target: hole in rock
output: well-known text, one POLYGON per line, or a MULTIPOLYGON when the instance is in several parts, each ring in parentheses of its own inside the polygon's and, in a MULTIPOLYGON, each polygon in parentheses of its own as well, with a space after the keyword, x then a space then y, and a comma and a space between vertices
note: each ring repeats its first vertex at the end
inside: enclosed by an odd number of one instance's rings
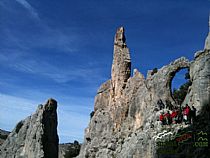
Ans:
POLYGON ((171 92, 172 96, 175 101, 177 105, 181 105, 183 102, 187 94, 189 86, 191 85, 190 77, 189 73, 189 69, 188 68, 184 68, 182 69, 181 69, 175 73, 175 75, 172 80, 171 85, 171 92))

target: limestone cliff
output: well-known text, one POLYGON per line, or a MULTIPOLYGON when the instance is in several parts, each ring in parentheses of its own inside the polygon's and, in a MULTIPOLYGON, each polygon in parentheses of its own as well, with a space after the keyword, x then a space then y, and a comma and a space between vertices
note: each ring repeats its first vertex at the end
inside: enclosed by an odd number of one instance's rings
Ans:
POLYGON ((57 102, 53 99, 49 99, 45 105, 39 105, 37 110, 34 114, 19 122, 14 129, 9 135, 5 142, 0 147, 0 157, 3 158, 13 158, 11 157, 20 158, 58 158, 58 146, 57 123, 57 111, 56 113, 57 106, 57 102))
MULTIPOLYGON (((164 132, 164 136, 168 133, 173 136, 179 135, 185 129, 189 129, 195 133, 199 130, 204 130, 209 133, 209 121, 202 121, 208 119, 209 113, 205 111, 210 107, 210 50, 208 46, 210 40, 207 36, 205 50, 201 51, 195 55, 195 59, 192 61, 182 57, 161 68, 155 73, 149 70, 146 79, 136 68, 134 71, 134 75, 130 77, 131 67, 131 61, 129 51, 125 42, 124 28, 120 27, 117 31, 114 42, 114 57, 112 67, 111 79, 101 85, 95 98, 94 115, 85 131, 84 143, 83 144, 80 153, 79 158, 117 158, 134 158, 169 157, 174 155, 159 154, 159 147, 157 147, 157 141, 156 136, 164 132), (176 73, 183 68, 190 68, 190 79, 192 83, 184 102, 189 104, 190 106, 194 105, 198 110, 198 122, 193 127, 176 124, 169 127, 161 126, 158 117, 162 111, 158 109, 157 104, 158 100, 162 100, 164 104, 177 105, 171 95, 171 82, 176 73)), ((189 145, 185 147, 173 147, 177 149, 176 157, 186 157, 186 154, 194 154, 195 157, 205 157, 209 150, 208 148, 194 148, 189 145)), ((161 137, 165 141, 165 137, 161 137)), ((210 134, 208 136, 208 142, 209 138, 210 134)))

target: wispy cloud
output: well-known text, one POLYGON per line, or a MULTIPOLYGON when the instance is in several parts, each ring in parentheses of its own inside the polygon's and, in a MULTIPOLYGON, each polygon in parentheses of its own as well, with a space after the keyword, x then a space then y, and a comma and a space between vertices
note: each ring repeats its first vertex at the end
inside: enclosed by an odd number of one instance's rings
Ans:
POLYGON ((105 80, 105 79, 102 74, 102 69, 98 67, 90 66, 89 67, 88 63, 81 65, 77 67, 75 65, 69 64, 58 66, 56 66, 49 62, 44 61, 38 56, 35 57, 33 56, 21 54, 21 52, 17 53, 19 51, 17 51, 13 54, 11 53, 7 55, 6 53, 2 54, 0 54, 0 65, 6 66, 16 71, 25 73, 29 74, 33 74, 39 76, 45 77, 51 79, 56 82, 59 83, 65 83, 74 80, 89 82, 90 83, 96 80, 100 81, 101 80, 105 80))
POLYGON ((0 93, 0 101, 1 99, 0 106, 1 107, 0 114, 0 126, 1 128, 5 128, 7 130, 12 130, 15 126, 17 122, 23 119, 35 111, 36 108, 35 107, 39 104, 35 101, 34 101, 27 99, 9 95, 4 94, 0 93))
POLYGON ((37 63, 33 61, 30 63, 31 62, 19 64, 12 65, 14 66, 12 67, 19 71, 40 75, 51 79, 59 83, 65 83, 74 80, 89 82, 96 80, 96 79, 101 80, 104 78, 100 75, 100 69, 98 68, 84 68, 74 67, 70 67, 67 69, 62 68, 64 67, 59 68, 49 64, 45 63, 37 63))
POLYGON ((38 26, 34 27, 40 31, 38 32, 28 31, 26 30, 24 34, 22 32, 17 30, 15 31, 9 28, 5 25, 1 31, 2 35, 3 33, 4 41, 0 44, 7 48, 13 48, 28 52, 34 49, 39 48, 52 49, 56 50, 60 53, 72 54, 73 53, 77 52, 79 47, 78 46, 80 35, 77 34, 70 30, 64 31, 57 29, 53 29, 43 24, 39 24, 38 26))
POLYGON ((0 3, 1 17, 3 17, 1 20, 1 27, 0 31, 1 35, 0 40, 3 39, 0 45, 3 45, 9 48, 13 47, 20 48, 25 50, 39 48, 54 49, 63 52, 68 53, 77 51, 78 41, 80 35, 76 34, 75 28, 71 28, 69 27, 64 29, 55 27, 49 26, 47 20, 41 20, 38 12, 28 1, 24 0, 15 0, 16 4, 14 6, 14 0, 12 4, 12 2, 6 0, 1 2, 0 3), (35 19, 35 21, 30 19, 26 16, 25 17, 25 12, 21 12, 25 8, 27 9, 28 14, 32 15, 35 19), (16 11, 15 7, 16 5, 20 5, 24 8, 16 11), (21 21, 19 18, 20 15, 21 21), (12 27, 15 26, 15 29, 12 27), (24 34, 23 32, 24 29, 24 34))
POLYGON ((82 142, 84 130, 89 120, 89 114, 93 105, 94 99, 89 97, 96 91, 96 85, 92 83, 104 81, 104 75, 99 63, 92 64, 90 59, 83 59, 82 55, 87 56, 88 50, 83 48, 86 44, 88 35, 77 28, 73 28, 70 24, 66 29, 61 25, 48 23, 47 18, 40 18, 41 12, 32 4, 30 0, 18 0, 12 1, 4 0, 0 2, 0 10, 4 17, 0 27, 1 40, 0 47, 0 69, 1 73, 0 86, 0 127, 10 131, 19 120, 23 119, 28 116, 36 110, 38 104, 50 97, 57 99, 59 104, 58 109, 59 126, 58 129, 61 142, 74 141, 70 139, 78 139, 82 142), (80 51, 83 49, 87 51, 80 51))
POLYGON ((32 4, 28 4, 30 3, 25 0, 16 0, 16 1, 29 11, 32 16, 37 19, 40 19, 38 14, 36 10, 30 5, 32 4))

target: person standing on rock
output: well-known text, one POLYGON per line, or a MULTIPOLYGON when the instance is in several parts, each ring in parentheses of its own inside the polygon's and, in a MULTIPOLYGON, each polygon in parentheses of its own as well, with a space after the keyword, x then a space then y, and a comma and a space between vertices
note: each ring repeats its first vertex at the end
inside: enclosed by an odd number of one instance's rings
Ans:
POLYGON ((185 123, 186 125, 187 120, 186 107, 186 105, 183 109, 183 120, 185 123))
POLYGON ((169 108, 167 109, 172 110, 173 109, 173 105, 172 105, 170 100, 166 100, 166 108, 169 108))
POLYGON ((165 121, 164 116, 162 111, 159 117, 160 122, 161 120, 162 125, 165 125, 165 121))
POLYGON ((191 117, 192 124, 195 124, 196 120, 196 109, 193 105, 192 108, 192 109, 190 113, 191 117))
POLYGON ((171 124, 171 119, 169 110, 164 116, 166 120, 166 124, 169 125, 171 124))
POLYGON ((172 120, 172 123, 175 124, 176 124, 177 119, 177 115, 178 115, 177 111, 174 109, 172 112, 172 114, 170 116, 172 120))
POLYGON ((183 115, 185 123, 186 124, 187 124, 191 121, 189 121, 190 117, 190 108, 187 103, 185 107, 183 110, 183 115))
POLYGON ((157 103, 159 107, 159 110, 161 110, 165 108, 165 106, 161 99, 159 99, 157 103))
POLYGON ((182 123, 183 118, 182 109, 181 105, 180 104, 178 109, 177 110, 178 117, 177 115, 178 119, 177 117, 177 123, 182 123))

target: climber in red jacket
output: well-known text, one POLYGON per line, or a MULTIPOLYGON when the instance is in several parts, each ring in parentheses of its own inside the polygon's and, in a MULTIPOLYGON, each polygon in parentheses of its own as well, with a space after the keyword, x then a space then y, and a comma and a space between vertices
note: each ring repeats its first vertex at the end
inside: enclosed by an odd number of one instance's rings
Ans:
POLYGON ((174 109, 170 117, 171 117, 172 121, 172 123, 174 123, 175 124, 177 120, 178 112, 174 109))
POLYGON ((171 120, 170 113, 169 111, 166 113, 165 113, 164 117, 166 121, 166 124, 169 125, 171 124, 171 120))
POLYGON ((189 106, 188 105, 187 103, 184 109, 183 110, 183 114, 185 123, 186 125, 189 121, 190 117, 190 112, 191 110, 189 106))

